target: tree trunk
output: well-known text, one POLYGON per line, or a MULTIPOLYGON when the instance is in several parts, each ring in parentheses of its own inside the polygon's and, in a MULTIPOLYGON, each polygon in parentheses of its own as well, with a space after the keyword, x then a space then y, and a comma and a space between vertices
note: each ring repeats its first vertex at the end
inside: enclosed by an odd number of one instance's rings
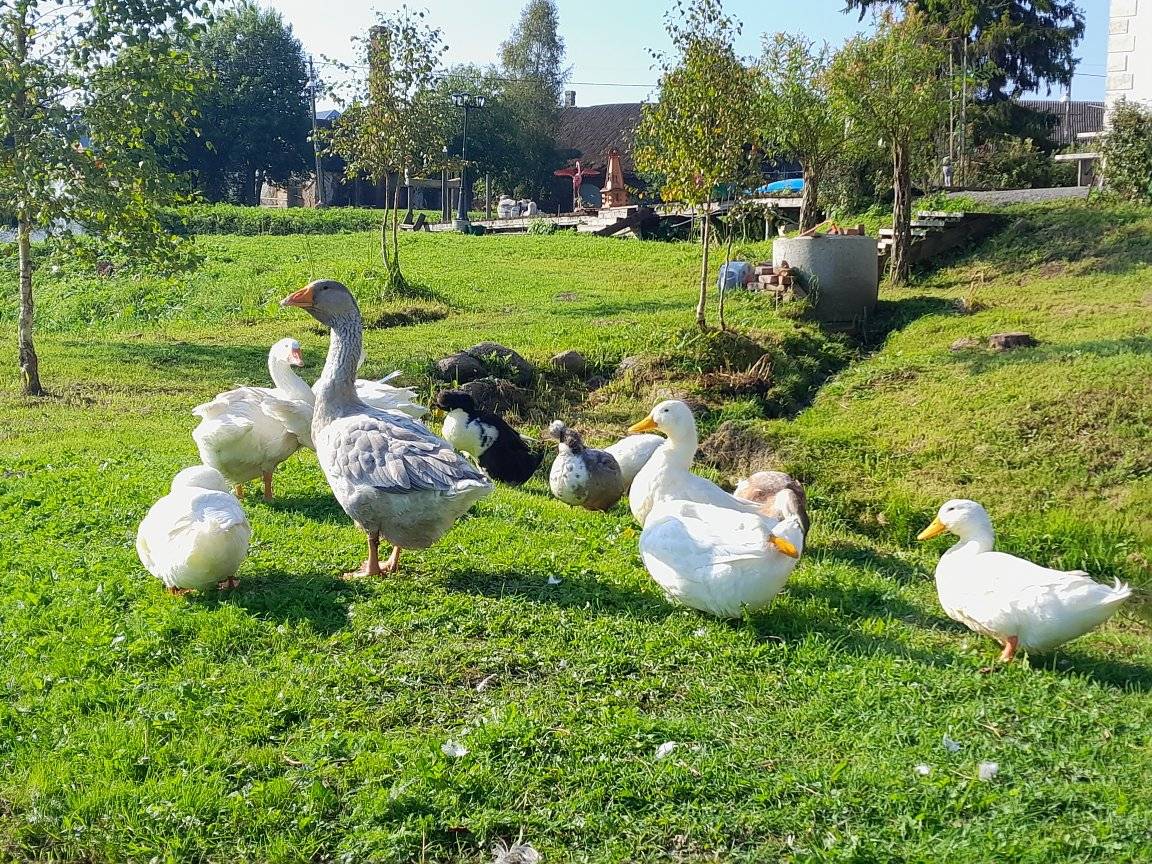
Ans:
POLYGON ((698 303, 696 309, 696 325, 702 331, 707 330, 706 317, 706 309, 710 244, 710 213, 705 209, 702 230, 702 257, 698 303))
POLYGON ((906 144, 895 142, 893 146, 893 244, 890 274, 893 284, 902 284, 907 281, 910 268, 909 255, 911 239, 911 185, 909 160, 906 144))
POLYGON ((33 326, 34 306, 32 288, 32 267, 31 226, 25 217, 20 217, 18 225, 18 240, 20 305, 18 323, 18 345, 23 394, 31 396, 40 396, 44 394, 39 375, 38 358, 33 343, 33 326))
POLYGON ((719 289, 718 317, 720 329, 726 331, 725 308, 725 301, 727 292, 726 288, 728 279, 727 272, 727 268, 732 260, 731 255, 733 243, 733 231, 730 229, 727 239, 725 258, 724 278, 720 280, 719 289))
POLYGON ((799 224, 799 232, 804 232, 818 224, 818 207, 819 173, 814 167, 804 166, 803 175, 803 186, 799 224))

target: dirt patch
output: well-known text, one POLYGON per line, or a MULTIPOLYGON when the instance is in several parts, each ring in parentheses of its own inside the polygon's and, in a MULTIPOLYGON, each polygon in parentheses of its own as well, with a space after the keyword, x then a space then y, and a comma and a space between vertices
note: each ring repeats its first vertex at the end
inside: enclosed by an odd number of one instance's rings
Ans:
POLYGON ((742 421, 724 421, 701 443, 697 457, 700 462, 723 472, 734 475, 747 476, 756 471, 771 467, 772 448, 768 441, 760 432, 755 424, 742 421))
POLYGON ((440 308, 423 306, 410 306, 384 311, 371 320, 366 325, 367 329, 383 329, 416 325, 444 319, 448 316, 448 310, 440 308))

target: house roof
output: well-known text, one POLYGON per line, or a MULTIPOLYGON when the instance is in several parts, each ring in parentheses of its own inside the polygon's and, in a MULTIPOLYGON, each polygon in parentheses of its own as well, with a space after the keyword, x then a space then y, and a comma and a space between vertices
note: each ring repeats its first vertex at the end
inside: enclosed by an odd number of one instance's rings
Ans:
POLYGON ((1030 109, 1051 114, 1056 118, 1056 123, 1049 133, 1050 140, 1060 145, 1077 143, 1077 134, 1087 132, 1098 132, 1103 130, 1105 109, 1104 103, 1095 101, 1029 100, 1018 100, 1018 104, 1030 109))
POLYGON ((620 151, 622 169, 626 175, 635 175, 635 168, 632 156, 633 137, 641 117, 642 103, 617 103, 582 107, 567 107, 560 109, 556 145, 557 153, 566 165, 579 158, 584 166, 602 170, 606 166, 608 150, 614 146, 620 151))
POLYGON ((341 116, 341 112, 335 109, 318 110, 315 115, 317 121, 324 122, 326 121, 331 122, 336 120, 341 116))

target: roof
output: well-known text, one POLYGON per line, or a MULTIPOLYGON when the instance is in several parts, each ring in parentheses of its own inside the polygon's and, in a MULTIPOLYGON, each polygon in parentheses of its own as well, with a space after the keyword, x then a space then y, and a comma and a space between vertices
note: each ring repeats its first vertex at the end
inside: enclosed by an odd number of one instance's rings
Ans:
POLYGON ((341 116, 341 112, 335 109, 318 110, 315 115, 317 121, 323 122, 326 121, 331 122, 336 120, 341 116))
POLYGON ((1020 99, 1017 103, 1030 109, 1051 114, 1056 118, 1056 124, 1049 133, 1050 140, 1061 145, 1077 142, 1077 134, 1085 132, 1099 132, 1104 128, 1104 102, 1088 101, 1037 100, 1020 99))
POLYGON ((579 158, 586 167, 602 169, 606 166, 608 150, 614 146, 620 151, 622 171, 627 175, 636 174, 632 154, 633 135, 640 122, 643 103, 618 103, 583 107, 560 108, 556 147, 558 154, 567 164, 579 158))

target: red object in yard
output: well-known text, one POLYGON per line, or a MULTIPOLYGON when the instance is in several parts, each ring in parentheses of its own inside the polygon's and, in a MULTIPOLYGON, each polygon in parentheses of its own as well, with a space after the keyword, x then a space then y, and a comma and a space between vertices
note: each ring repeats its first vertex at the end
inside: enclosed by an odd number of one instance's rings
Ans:
POLYGON ((583 208, 583 203, 579 193, 584 177, 599 176, 601 172, 593 169, 583 169, 579 160, 577 160, 575 166, 561 169, 554 171, 554 176, 568 176, 572 177, 573 192, 573 207, 574 211, 583 208))

